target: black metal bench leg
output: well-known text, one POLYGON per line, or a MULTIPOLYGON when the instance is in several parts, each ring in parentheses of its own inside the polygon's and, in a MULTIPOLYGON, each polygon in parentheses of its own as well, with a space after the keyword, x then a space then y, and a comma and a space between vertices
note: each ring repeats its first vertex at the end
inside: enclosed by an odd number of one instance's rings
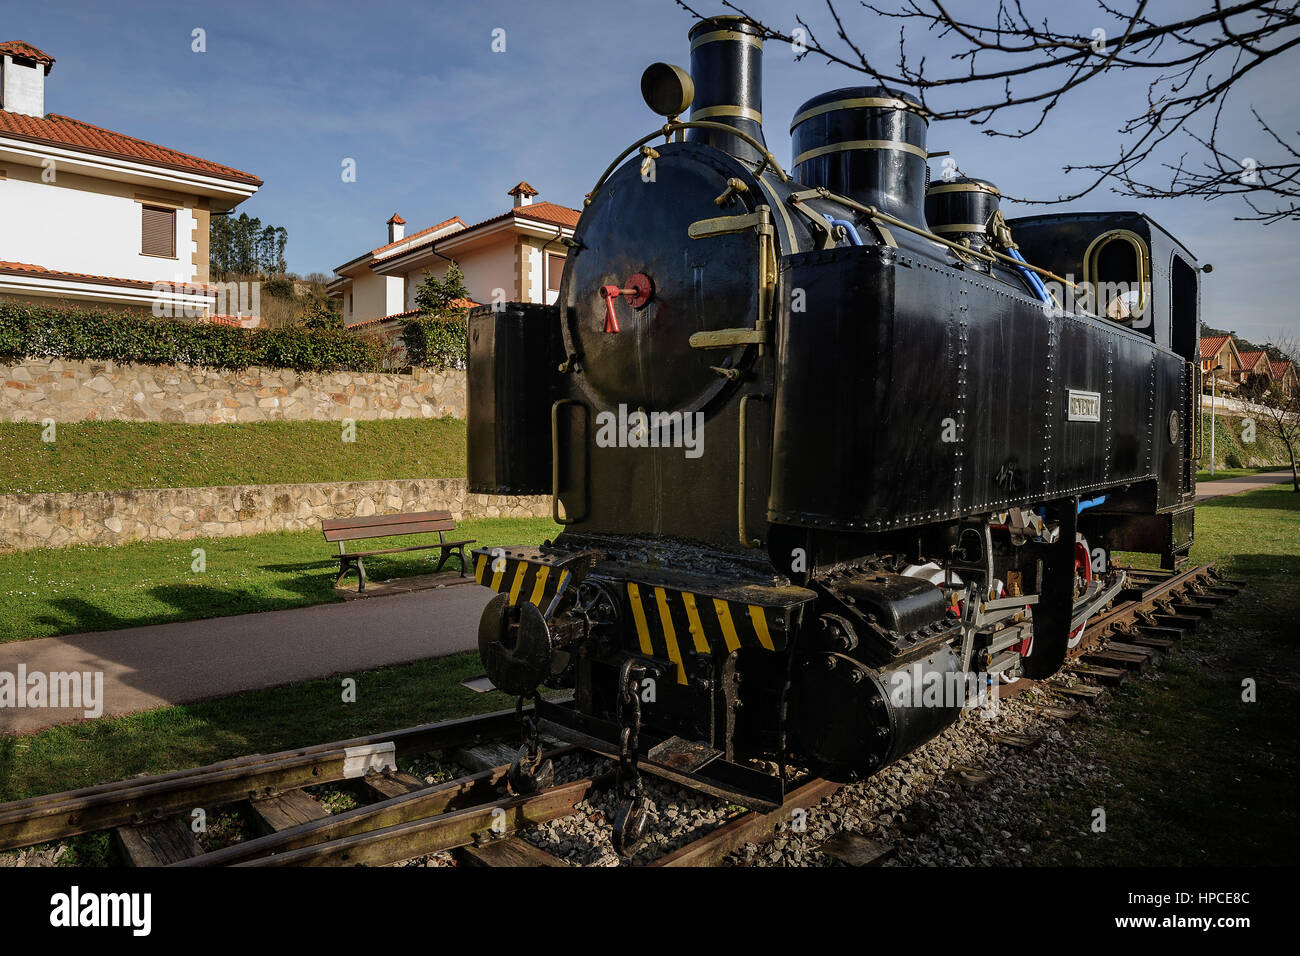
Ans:
POLYGON ((359 582, 358 593, 364 593, 366 589, 367 577, 363 559, 357 558, 355 562, 359 576, 359 582))
POLYGON ((463 545, 462 545, 457 549, 460 561, 460 577, 467 577, 467 567, 465 554, 463 545))
POLYGON ((339 587, 350 570, 351 560, 347 558, 340 558, 340 571, 336 578, 334 588, 339 587))
POLYGON ((433 574, 441 571, 450 553, 449 548, 443 547, 440 551, 440 556, 435 566, 433 574))

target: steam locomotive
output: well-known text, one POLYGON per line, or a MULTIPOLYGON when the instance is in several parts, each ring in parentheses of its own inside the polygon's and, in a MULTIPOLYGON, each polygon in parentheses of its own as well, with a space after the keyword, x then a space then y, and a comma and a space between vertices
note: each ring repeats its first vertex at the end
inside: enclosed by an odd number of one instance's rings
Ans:
POLYGON ((778 807, 797 768, 844 780, 868 775, 943 731, 978 696, 1018 678, 1043 679, 1060 669, 1088 620, 1126 588, 1112 550, 1159 553, 1166 568, 1182 563, 1192 543, 1200 267, 1188 249, 1140 213, 1070 213, 1006 220, 993 183, 948 172, 930 182, 927 112, 906 92, 880 87, 840 88, 809 99, 792 119, 793 166, 787 173, 767 148, 762 125, 760 28, 742 17, 710 17, 690 30, 690 70, 654 63, 642 77, 643 99, 666 122, 615 159, 585 202, 554 305, 513 303, 469 314, 469 478, 475 492, 550 495, 561 533, 541 546, 475 550, 474 577, 495 591, 478 631, 482 662, 495 686, 519 697, 528 732, 509 779, 522 792, 548 781, 537 735, 547 727, 619 760, 623 801, 614 832, 620 852, 633 852, 645 829, 641 768, 755 808, 778 807), (543 700, 541 686, 573 688, 571 702, 543 700), (958 685, 965 694, 923 693, 958 685))

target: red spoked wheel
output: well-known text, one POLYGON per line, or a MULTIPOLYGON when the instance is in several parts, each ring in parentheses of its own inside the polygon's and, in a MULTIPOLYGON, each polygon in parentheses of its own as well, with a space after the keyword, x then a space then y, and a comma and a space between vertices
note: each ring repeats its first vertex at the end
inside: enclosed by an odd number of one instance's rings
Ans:
MULTIPOLYGON (((1074 552, 1074 574, 1075 586, 1074 591, 1076 599, 1084 592, 1093 579, 1091 561, 1091 552, 1085 538, 1077 534, 1074 552)), ((1087 625, 1086 619, 1070 635, 1068 647, 1073 648, 1077 646, 1082 637, 1087 625)))

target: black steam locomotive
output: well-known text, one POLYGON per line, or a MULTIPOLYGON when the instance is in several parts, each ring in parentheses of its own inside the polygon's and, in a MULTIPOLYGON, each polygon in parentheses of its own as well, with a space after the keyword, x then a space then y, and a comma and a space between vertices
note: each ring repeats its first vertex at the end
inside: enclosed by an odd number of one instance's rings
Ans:
POLYGON ((479 639, 484 668, 497 687, 538 704, 510 784, 526 791, 548 778, 535 733, 546 726, 619 759, 626 798, 615 829, 620 851, 634 849, 645 821, 638 766, 754 807, 779 806, 793 767, 845 779, 869 774, 929 739, 1000 682, 1046 677, 1060 668, 1089 618, 1120 594, 1125 576, 1107 560, 1112 549, 1158 553, 1173 568, 1192 546, 1199 268, 1192 254, 1151 220, 1136 213, 1057 214, 1006 221, 991 182, 948 174, 930 183, 926 112, 907 93, 879 87, 838 89, 809 99, 792 119, 793 166, 788 175, 766 147, 761 124, 761 37, 744 18, 713 17, 691 29, 691 71, 656 63, 642 77, 643 98, 667 123, 620 154, 589 196, 568 254, 557 302, 476 309, 469 318, 469 478, 475 492, 550 494, 562 533, 542 546, 475 551, 475 578, 498 592, 483 614, 479 639), (547 703, 536 692, 542 686, 574 688, 572 703, 547 703))

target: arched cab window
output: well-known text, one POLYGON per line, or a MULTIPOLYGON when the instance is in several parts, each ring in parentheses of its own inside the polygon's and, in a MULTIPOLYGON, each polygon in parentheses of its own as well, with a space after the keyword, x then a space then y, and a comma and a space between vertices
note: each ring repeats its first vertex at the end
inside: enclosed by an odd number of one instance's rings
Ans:
POLYGON ((1150 311, 1151 272, 1149 250, 1144 240, 1132 231, 1119 229, 1100 234, 1087 248, 1084 258, 1084 278, 1094 298, 1094 313, 1133 328, 1150 330, 1152 326, 1150 311))

